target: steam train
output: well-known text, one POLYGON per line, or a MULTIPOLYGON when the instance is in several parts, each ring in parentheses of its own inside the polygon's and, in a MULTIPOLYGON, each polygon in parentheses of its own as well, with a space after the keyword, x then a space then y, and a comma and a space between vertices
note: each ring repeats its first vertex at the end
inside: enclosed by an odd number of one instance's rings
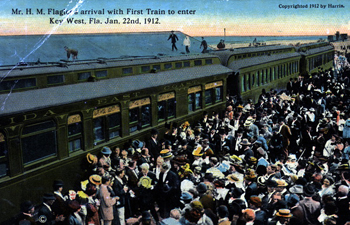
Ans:
POLYGON ((103 146, 108 146, 112 149, 136 139, 142 140, 149 138, 150 130, 155 127, 161 133, 166 129, 164 124, 199 121, 204 112, 222 111, 226 105, 226 95, 241 95, 243 99, 250 98, 254 100, 260 94, 262 89, 284 88, 289 78, 315 73, 318 68, 329 69, 333 66, 334 48, 327 43, 316 43, 297 47, 280 45, 242 48, 214 51, 203 54, 181 54, 169 56, 155 56, 120 58, 102 58, 87 60, 51 62, 52 63, 32 62, 0 67, 1 78, 0 87, 1 110, 0 123, 0 222, 7 221, 18 212, 20 203, 28 199, 39 204, 43 193, 51 191, 53 180, 60 179, 65 181, 65 190, 70 189, 83 175, 79 166, 85 158, 87 153, 98 154, 103 146))

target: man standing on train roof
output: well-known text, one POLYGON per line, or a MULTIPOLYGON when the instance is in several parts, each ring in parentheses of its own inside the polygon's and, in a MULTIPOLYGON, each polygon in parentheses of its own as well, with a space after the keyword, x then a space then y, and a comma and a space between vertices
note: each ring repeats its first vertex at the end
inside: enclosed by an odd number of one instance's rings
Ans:
POLYGON ((71 53, 72 54, 72 58, 74 62, 76 58, 77 60, 78 51, 74 49, 71 49, 66 46, 64 48, 67 53, 67 60, 71 59, 70 58, 71 53))
POLYGON ((208 45, 207 44, 206 39, 205 41, 203 36, 202 39, 202 41, 200 47, 200 49, 203 45, 203 49, 202 53, 206 53, 208 45))
POLYGON ((168 39, 169 40, 171 39, 172 46, 172 50, 173 52, 175 48, 177 52, 176 41, 179 40, 177 36, 174 32, 175 31, 171 31, 171 33, 168 39))

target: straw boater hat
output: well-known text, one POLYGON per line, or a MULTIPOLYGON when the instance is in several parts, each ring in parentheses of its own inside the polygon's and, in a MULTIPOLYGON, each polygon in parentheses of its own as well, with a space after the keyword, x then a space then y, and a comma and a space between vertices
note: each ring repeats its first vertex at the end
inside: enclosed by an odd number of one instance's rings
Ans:
POLYGON ((89 181, 94 184, 96 185, 100 185, 102 183, 102 179, 101 176, 100 176, 96 174, 93 175, 92 174, 89 178, 89 181))
POLYGON ((163 159, 171 158, 173 155, 170 151, 169 149, 165 149, 161 151, 160 154, 163 159))
POLYGON ((87 160, 89 164, 93 164, 97 163, 98 159, 96 156, 90 153, 89 152, 86 156, 87 158, 87 160))
POLYGON ((234 182, 239 181, 239 178, 233 174, 231 174, 226 177, 228 181, 234 182))
POLYGON ((279 210, 276 214, 276 216, 281 217, 289 218, 292 217, 292 214, 291 214, 289 209, 279 209, 279 210))
POLYGON ((246 176, 245 174, 245 179, 248 180, 252 180, 256 178, 257 176, 255 172, 255 170, 251 169, 250 168, 247 172, 246 176))

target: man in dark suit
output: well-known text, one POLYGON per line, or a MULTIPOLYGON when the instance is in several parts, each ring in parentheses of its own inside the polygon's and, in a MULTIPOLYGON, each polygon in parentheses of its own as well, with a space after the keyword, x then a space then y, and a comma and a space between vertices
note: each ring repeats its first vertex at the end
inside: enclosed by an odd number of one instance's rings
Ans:
POLYGON ((341 185, 340 187, 339 185, 338 191, 337 193, 338 197, 336 201, 336 205, 338 209, 338 215, 337 224, 346 224, 344 223, 350 220, 349 199, 348 196, 347 196, 349 192, 349 187, 348 187, 345 185, 341 185))
MULTIPOLYGON (((115 178, 112 187, 113 190, 115 195, 119 197, 119 200, 117 204, 115 205, 118 212, 118 215, 120 223, 123 224, 125 220, 126 211, 125 208, 126 205, 130 205, 129 201, 129 197, 128 188, 124 179, 125 174, 125 170, 121 169, 117 169, 115 172, 115 178)), ((130 214, 129 212, 128 215, 130 214)))
POLYGON ((157 183, 156 187, 156 191, 158 194, 157 199, 159 207, 159 212, 161 217, 164 218, 168 218, 170 215, 170 210, 174 208, 179 205, 179 196, 180 192, 179 179, 177 175, 173 172, 169 168, 168 164, 164 163, 163 164, 161 168, 161 172, 158 183, 157 183))
POLYGON ((172 46, 172 50, 173 52, 175 48, 177 52, 176 41, 179 40, 177 36, 174 32, 175 31, 171 31, 171 33, 168 39, 169 40, 171 39, 172 46))
POLYGON ((146 142, 146 146, 148 149, 151 156, 151 160, 155 165, 155 161, 158 157, 160 153, 161 149, 161 145, 157 139, 158 137, 158 130, 154 129, 152 129, 151 132, 151 138, 146 142))
POLYGON ((56 199, 54 195, 52 193, 48 193, 43 196, 43 203, 39 206, 38 215, 38 220, 37 224, 40 225, 55 225, 57 222, 62 221, 66 218, 62 216, 55 216, 52 211, 51 208, 52 205, 56 199))

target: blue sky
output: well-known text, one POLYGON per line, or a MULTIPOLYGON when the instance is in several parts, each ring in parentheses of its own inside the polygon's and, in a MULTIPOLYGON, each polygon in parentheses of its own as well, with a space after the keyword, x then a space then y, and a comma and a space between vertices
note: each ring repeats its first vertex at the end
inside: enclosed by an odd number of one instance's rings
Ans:
POLYGON ((222 35, 224 27, 228 35, 322 35, 333 34, 338 30, 342 33, 348 33, 350 28, 350 20, 349 15, 350 1, 328 1, 324 0, 314 1, 306 1, 294 0, 288 1, 264 0, 192 0, 149 1, 139 0, 128 1, 102 0, 98 1, 92 0, 38 0, 34 1, 26 0, 1 0, 0 5, 0 22, 2 35, 21 35, 54 33, 58 34, 71 33, 102 33, 161 31, 178 30, 194 36, 205 35, 222 35), (79 14, 64 16, 47 14, 49 7, 57 10, 68 9, 76 9, 79 14), (105 15, 82 15, 81 10, 96 10, 105 9, 105 15), (146 15, 146 8, 166 10, 166 15, 146 15), (143 10, 143 15, 126 15, 127 8, 138 10, 143 10), (107 10, 120 9, 124 11, 124 15, 106 15, 107 10), (309 8, 297 9, 293 8, 285 9, 285 5, 298 5, 296 4, 307 5, 309 8), (77 19, 85 24, 67 24, 66 18, 77 19), (178 10, 196 10, 194 14, 179 15, 178 10), (11 12, 16 8, 22 10, 23 15, 15 15, 11 12), (335 5, 342 4, 345 8, 328 8, 329 3, 335 5), (42 9, 47 15, 37 15, 36 9, 42 9), (25 10, 31 7, 33 15, 26 15, 25 10), (99 19, 101 23, 90 23, 90 18, 99 19), (114 21, 118 20, 119 24, 106 23, 107 19, 114 21), (49 24, 57 20, 63 20, 63 24, 49 24), (167 10, 175 10, 175 15, 169 15, 167 10), (310 8, 311 4, 316 4, 316 8, 310 8), (131 22, 124 25, 123 22, 131 22), (320 7, 325 4, 325 8, 320 7))

